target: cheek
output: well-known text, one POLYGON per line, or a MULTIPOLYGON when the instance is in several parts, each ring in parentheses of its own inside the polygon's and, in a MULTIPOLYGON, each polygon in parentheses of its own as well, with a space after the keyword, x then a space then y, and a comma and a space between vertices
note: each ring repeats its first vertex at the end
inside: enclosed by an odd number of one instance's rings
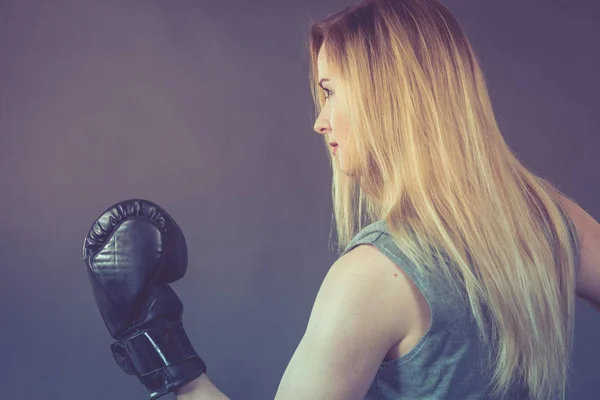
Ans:
POLYGON ((346 137, 348 129, 348 123, 344 113, 337 109, 333 109, 331 113, 330 120, 331 127, 336 139, 338 141, 342 138, 346 137))

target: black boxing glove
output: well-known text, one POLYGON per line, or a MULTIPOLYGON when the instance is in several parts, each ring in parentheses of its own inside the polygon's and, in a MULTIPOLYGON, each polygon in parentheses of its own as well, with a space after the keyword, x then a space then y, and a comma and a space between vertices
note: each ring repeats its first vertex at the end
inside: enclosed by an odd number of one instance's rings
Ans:
POLYGON ((135 375, 150 392, 150 399, 156 399, 195 379, 206 372, 206 366, 193 348, 182 326, 183 304, 168 284, 181 279, 187 270, 187 247, 182 231, 168 214, 158 206, 148 201, 135 199, 121 202, 107 209, 93 224, 84 241, 83 255, 96 302, 105 324, 115 341, 111 346, 114 357, 120 367, 128 374, 135 375))

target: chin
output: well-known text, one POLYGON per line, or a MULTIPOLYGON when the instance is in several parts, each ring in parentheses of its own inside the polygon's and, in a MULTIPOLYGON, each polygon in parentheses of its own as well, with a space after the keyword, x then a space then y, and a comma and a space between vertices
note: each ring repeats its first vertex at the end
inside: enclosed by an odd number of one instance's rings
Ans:
POLYGON ((341 164, 340 167, 340 171, 345 175, 349 177, 354 177, 358 175, 356 169, 352 168, 349 167, 341 164))

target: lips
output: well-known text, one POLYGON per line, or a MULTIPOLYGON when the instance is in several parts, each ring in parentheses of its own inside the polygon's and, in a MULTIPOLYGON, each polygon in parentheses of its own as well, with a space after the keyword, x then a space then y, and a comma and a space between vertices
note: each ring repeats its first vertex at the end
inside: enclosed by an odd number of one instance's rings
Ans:
POLYGON ((336 142, 329 142, 329 145, 332 147, 337 147, 338 145, 338 143, 336 142))

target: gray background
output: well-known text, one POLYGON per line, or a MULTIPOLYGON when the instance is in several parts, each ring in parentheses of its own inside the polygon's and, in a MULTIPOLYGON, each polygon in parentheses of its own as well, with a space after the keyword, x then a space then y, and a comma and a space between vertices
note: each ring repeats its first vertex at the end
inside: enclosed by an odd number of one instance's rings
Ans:
MULTIPOLYGON (((233 399, 273 399, 278 382, 303 332, 320 282, 335 258, 327 243, 331 220, 330 175, 324 147, 312 128, 315 117, 310 97, 305 40, 310 19, 319 19, 350 3, 342 0, 239 0, 199 1, 58 0, 51 2, 28 0, 0 0, 0 240, 1 390, 3 399, 145 399, 146 391, 135 379, 120 372, 109 351, 110 339, 96 308, 80 256, 83 237, 96 216, 115 202, 137 196, 155 201, 174 217, 186 234, 190 253, 189 273, 173 286, 185 303, 184 324, 197 350, 207 362, 211 379, 233 399)), ((594 0, 517 1, 447 0, 447 4, 462 23, 482 63, 502 132, 524 163, 575 198, 595 219, 600 219, 599 167, 600 7, 594 0)), ((600 318, 586 303, 578 303, 571 399, 597 399, 600 318)))

